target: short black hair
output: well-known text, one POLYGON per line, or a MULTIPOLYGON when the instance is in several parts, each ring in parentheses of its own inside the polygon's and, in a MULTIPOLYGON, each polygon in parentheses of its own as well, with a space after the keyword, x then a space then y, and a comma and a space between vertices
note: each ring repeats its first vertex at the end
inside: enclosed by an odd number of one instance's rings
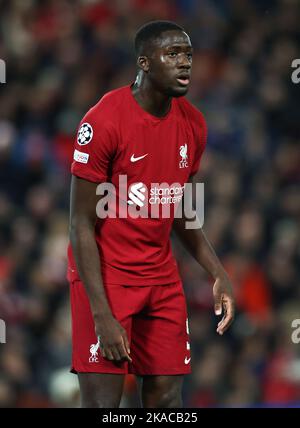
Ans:
POLYGON ((185 31, 182 27, 175 23, 170 21, 152 21, 145 24, 139 28, 135 36, 135 40, 134 42, 135 46, 135 50, 136 56, 139 56, 140 54, 145 52, 145 47, 149 42, 158 37, 165 31, 177 30, 185 32, 185 31))

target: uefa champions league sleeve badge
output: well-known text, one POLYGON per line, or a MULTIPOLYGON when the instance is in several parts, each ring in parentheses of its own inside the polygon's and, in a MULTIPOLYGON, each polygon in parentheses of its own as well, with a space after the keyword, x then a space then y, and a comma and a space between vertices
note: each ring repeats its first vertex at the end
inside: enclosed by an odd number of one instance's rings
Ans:
POLYGON ((93 130, 92 126, 88 123, 86 122, 81 125, 78 131, 77 140, 78 144, 81 145, 86 145, 92 140, 93 136, 93 130))

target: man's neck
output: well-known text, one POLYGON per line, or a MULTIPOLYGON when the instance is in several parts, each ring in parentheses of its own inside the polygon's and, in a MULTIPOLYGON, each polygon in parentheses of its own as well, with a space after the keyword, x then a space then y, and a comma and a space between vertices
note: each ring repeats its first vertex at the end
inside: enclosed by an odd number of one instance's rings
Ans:
POLYGON ((138 104, 147 112, 153 115, 158 117, 162 117, 166 115, 169 111, 171 107, 171 103, 172 97, 169 97, 163 94, 153 87, 150 82, 146 79, 138 75, 136 80, 131 89, 133 95, 138 104))

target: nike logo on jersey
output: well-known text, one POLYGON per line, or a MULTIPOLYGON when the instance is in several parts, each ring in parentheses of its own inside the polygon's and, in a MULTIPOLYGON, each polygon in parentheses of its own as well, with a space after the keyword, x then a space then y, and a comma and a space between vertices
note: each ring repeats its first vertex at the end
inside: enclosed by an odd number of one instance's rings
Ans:
POLYGON ((191 359, 191 357, 189 358, 185 357, 184 363, 187 365, 187 363, 188 365, 191 359))
POLYGON ((134 156, 134 154, 131 156, 130 161, 132 162, 136 162, 142 159, 148 155, 148 152, 147 154, 137 157, 134 156))

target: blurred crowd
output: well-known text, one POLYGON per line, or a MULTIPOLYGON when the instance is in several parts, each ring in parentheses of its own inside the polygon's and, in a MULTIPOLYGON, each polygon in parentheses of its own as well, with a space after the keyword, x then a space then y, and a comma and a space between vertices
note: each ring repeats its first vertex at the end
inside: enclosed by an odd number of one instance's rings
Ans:
MULTIPOLYGON (((299 87, 291 82, 291 60, 300 57, 300 4, 298 0, 64 0, 0 0, 0 57, 6 61, 6 84, 0 84, 0 317, 6 322, 6 344, 0 344, 0 407, 75 407, 79 405, 78 378, 69 373, 71 346, 69 292, 66 277, 66 259, 70 173, 74 137, 81 117, 107 91, 132 82, 135 76, 134 35, 140 25, 154 19, 174 20, 185 28, 191 37, 195 52, 193 60, 193 78, 188 97, 204 114, 208 123, 208 146, 197 179, 205 184, 205 231, 232 278, 237 300, 236 320, 231 329, 221 338, 216 333, 217 320, 213 312, 212 281, 174 238, 174 249, 182 275, 189 308, 193 374, 186 378, 184 386, 184 403, 186 407, 258 406, 300 406, 300 345, 292 342, 292 321, 300 318, 300 190, 300 154, 299 87)), ((121 406, 138 406, 135 379, 128 375, 121 406)))

